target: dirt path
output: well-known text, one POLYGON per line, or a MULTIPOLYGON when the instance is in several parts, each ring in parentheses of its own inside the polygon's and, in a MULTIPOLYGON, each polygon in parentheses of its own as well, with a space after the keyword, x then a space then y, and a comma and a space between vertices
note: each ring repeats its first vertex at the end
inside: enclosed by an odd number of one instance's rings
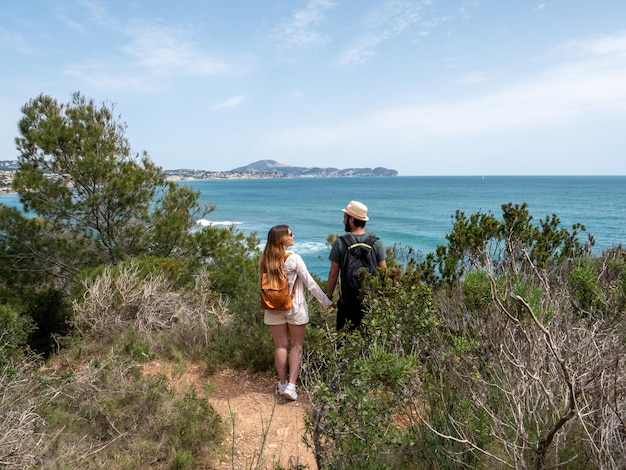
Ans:
POLYGON ((222 455, 208 465, 207 470, 233 469, 238 470, 260 470, 273 469, 278 464, 287 469, 300 467, 313 470, 317 468, 313 454, 305 445, 302 440, 304 433, 304 417, 308 407, 308 402, 304 391, 299 388, 299 399, 295 402, 288 401, 276 393, 276 380, 268 374, 251 374, 230 370, 226 370, 207 376, 201 367, 196 365, 190 366, 182 373, 172 374, 170 365, 156 361, 145 365, 145 373, 161 373, 170 378, 174 385, 194 385, 199 394, 205 394, 205 384, 210 384, 213 390, 208 399, 226 424, 228 431, 223 444, 222 455))
POLYGON ((227 370, 218 373, 209 378, 215 389, 209 400, 228 425, 230 432, 225 444, 226 454, 214 468, 257 469, 273 469, 277 463, 286 468, 294 468, 298 465, 313 470, 317 468, 313 454, 301 440, 304 433, 304 416, 308 408, 305 394, 300 391, 299 401, 293 402, 288 401, 277 394, 275 380, 267 376, 253 375, 227 370), (234 423, 234 467, 232 455, 233 421, 234 423), (262 454, 259 461, 259 454, 262 449, 262 454), (265 429, 265 443, 263 443, 265 429))

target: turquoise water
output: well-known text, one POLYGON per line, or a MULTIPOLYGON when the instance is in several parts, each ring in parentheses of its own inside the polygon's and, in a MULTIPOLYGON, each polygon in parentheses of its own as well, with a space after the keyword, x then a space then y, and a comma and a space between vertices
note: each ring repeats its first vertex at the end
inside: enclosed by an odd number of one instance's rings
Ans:
MULTIPOLYGON (((452 228, 452 217, 458 208, 468 214, 478 211, 491 212, 500 217, 502 203, 525 203, 536 220, 555 212, 566 229, 576 222, 583 223, 596 239, 595 251, 599 254, 603 250, 626 240, 626 176, 557 177, 553 176, 495 176, 453 177, 334 178, 265 179, 255 180, 207 180, 182 182, 199 190, 204 201, 216 204, 216 210, 207 217, 207 221, 220 225, 234 224, 245 233, 256 232, 263 241, 270 226, 283 223, 288 224, 295 234, 295 250, 302 255, 310 270, 325 279, 329 266, 326 239, 330 233, 343 233, 342 209, 353 198, 368 205, 370 219, 366 228, 374 232, 388 245, 395 243, 411 247, 424 254, 435 250, 436 246, 445 243, 445 236, 452 228)), ((11 205, 18 204, 16 195, 0 195, 0 202, 11 205)))
POLYGON ((302 255, 310 270, 325 278, 329 268, 328 255, 330 248, 324 243, 329 233, 343 233, 342 210, 351 199, 360 200, 368 206, 370 219, 366 228, 376 233, 388 245, 395 243, 411 246, 423 254, 434 251, 438 245, 445 243, 445 236, 452 228, 452 217, 458 208, 468 214, 478 211, 491 212, 500 217, 502 204, 527 202, 535 220, 555 213, 567 229, 575 222, 582 222, 596 238, 596 253, 625 240, 626 222, 626 177, 535 177, 490 176, 486 177, 418 177, 373 178, 318 178, 302 179, 195 181, 185 183, 201 191, 203 200, 215 203, 217 208, 207 219, 217 223, 234 223, 245 232, 256 231, 262 240, 271 226, 282 223, 288 224, 294 232, 296 244, 294 249, 302 255))

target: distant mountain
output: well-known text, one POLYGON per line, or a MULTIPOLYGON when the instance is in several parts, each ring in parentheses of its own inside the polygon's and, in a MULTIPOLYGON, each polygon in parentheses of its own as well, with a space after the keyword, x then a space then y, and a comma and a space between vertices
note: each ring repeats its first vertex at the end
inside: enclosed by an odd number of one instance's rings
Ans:
POLYGON ((230 170, 231 173, 256 174, 269 174, 279 176, 293 177, 334 176, 398 176, 398 171, 381 167, 373 168, 353 168, 341 169, 330 167, 299 167, 291 166, 272 160, 261 160, 242 167, 240 167, 230 170))
POLYGON ((262 160, 252 163, 243 167, 240 167, 230 170, 232 172, 272 172, 278 169, 279 171, 288 168, 297 168, 272 160, 262 160))

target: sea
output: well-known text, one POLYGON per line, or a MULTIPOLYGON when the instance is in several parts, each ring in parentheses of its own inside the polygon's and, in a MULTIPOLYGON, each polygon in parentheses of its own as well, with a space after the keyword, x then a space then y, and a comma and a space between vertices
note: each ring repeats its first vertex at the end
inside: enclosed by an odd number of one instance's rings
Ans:
MULTIPOLYGON (((376 234, 388 246, 410 247, 423 256, 447 242, 445 237, 451 230, 455 212, 460 209, 467 215, 478 211, 492 214, 501 219, 501 206, 507 203, 526 204, 535 221, 556 214, 564 228, 570 230, 574 223, 583 223, 587 230, 582 239, 589 233, 595 237, 594 255, 626 241, 626 176, 400 176, 391 177, 284 178, 276 179, 191 180, 178 182, 200 191, 202 202, 215 204, 215 209, 198 225, 233 226, 247 234, 256 233, 263 247, 269 229, 274 225, 288 224, 295 236, 293 250, 302 256, 310 272, 325 280, 330 266, 328 259, 330 247, 326 240, 330 234, 343 234, 343 209, 352 199, 367 204, 369 219, 366 229, 376 234)), ((16 194, 0 195, 0 203, 17 206, 19 202, 16 194)))

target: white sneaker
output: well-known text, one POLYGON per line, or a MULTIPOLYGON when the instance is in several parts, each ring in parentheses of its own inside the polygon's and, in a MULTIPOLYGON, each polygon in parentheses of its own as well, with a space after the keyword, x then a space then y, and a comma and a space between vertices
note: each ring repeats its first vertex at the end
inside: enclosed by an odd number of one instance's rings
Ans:
POLYGON ((298 396, 296 392, 296 385, 291 383, 289 383, 286 387, 283 394, 288 400, 292 400, 293 401, 297 400, 298 396))
POLYGON ((278 382, 278 389, 279 395, 284 395, 286 389, 288 385, 288 382, 282 383, 278 382))

